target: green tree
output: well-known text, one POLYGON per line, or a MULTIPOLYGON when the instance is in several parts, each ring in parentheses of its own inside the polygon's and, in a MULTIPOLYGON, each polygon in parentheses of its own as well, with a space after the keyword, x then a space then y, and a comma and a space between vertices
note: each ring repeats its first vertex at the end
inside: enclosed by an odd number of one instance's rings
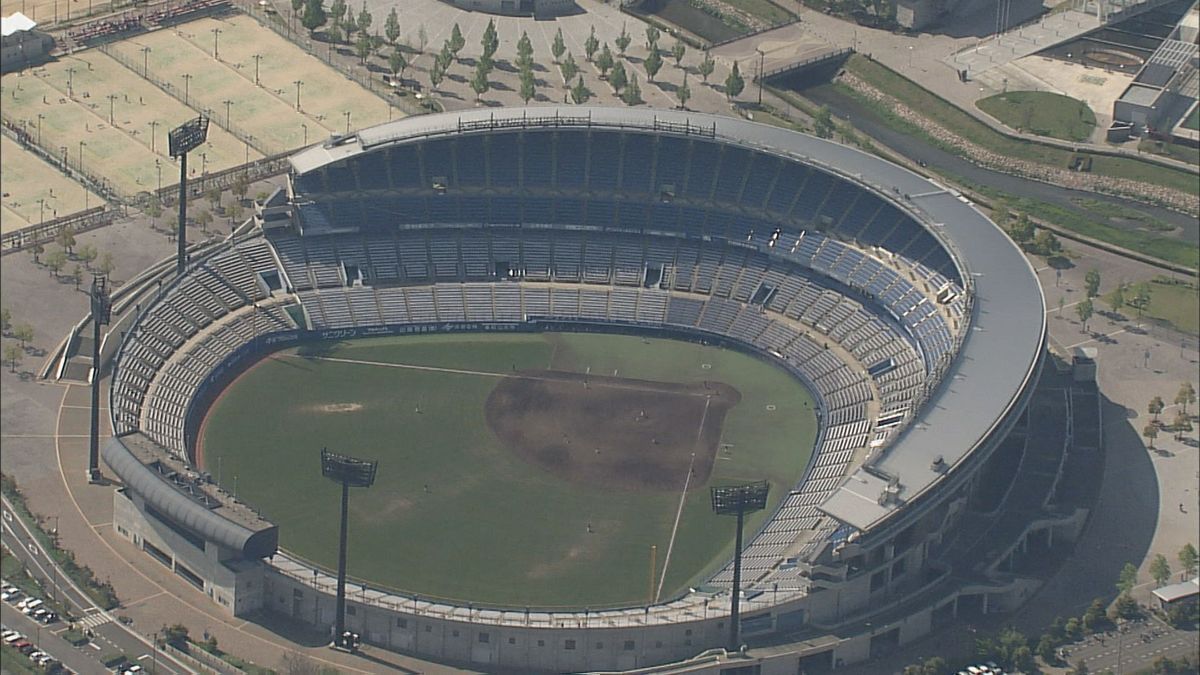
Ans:
POLYGON ((1008 658, 1008 662, 1016 669, 1022 672, 1035 672, 1036 664, 1034 657, 1033 650, 1027 645, 1021 645, 1013 650, 1008 658))
POLYGON ((1176 414, 1173 424, 1173 428, 1175 432, 1175 440, 1182 441, 1184 434, 1193 430, 1189 416, 1180 409, 1176 414))
POLYGON ((1082 636, 1082 628, 1079 619, 1075 617, 1069 617, 1064 626, 1064 633, 1068 640, 1074 641, 1080 639, 1082 636))
POLYGON ((456 58, 461 49, 465 46, 465 40, 458 23, 454 23, 451 34, 446 43, 452 56, 456 58))
POLYGON ((1043 635, 1037 643, 1035 651, 1038 656, 1048 665, 1053 665, 1057 663, 1057 648, 1053 638, 1049 635, 1043 635))
POLYGON ((301 21, 302 26, 309 31, 310 37, 319 28, 327 23, 328 17, 325 11, 321 0, 305 0, 304 11, 301 21))
POLYGON ((40 257, 45 251, 44 246, 40 242, 36 242, 31 248, 31 252, 33 257, 34 264, 40 264, 40 257))
POLYGON ((607 43, 605 43, 600 53, 596 58, 596 66, 600 69, 602 78, 606 78, 608 70, 612 68, 614 64, 614 59, 607 43))
POLYGON ((492 58, 497 50, 499 45, 498 33, 495 27, 494 20, 490 19, 481 39, 482 54, 488 58, 492 58))
POLYGON ((570 94, 572 99, 575 104, 582 104, 587 102, 591 96, 591 91, 586 87, 583 76, 581 74, 575 86, 571 89, 570 94))
POLYGON ((613 89, 615 93, 620 94, 620 92, 629 82, 628 76, 622 63, 618 60, 613 66, 612 71, 608 79, 610 85, 613 89))
POLYGON ((1157 422, 1161 413, 1165 407, 1164 401, 1161 397, 1156 395, 1149 401, 1147 408, 1148 413, 1154 415, 1154 421, 1157 422))
POLYGON ((741 75, 738 63, 735 61, 732 69, 725 81, 725 87, 727 99, 732 99, 736 97, 743 91, 745 84, 744 80, 741 75))
POLYGON ((1196 402, 1197 398, 1196 390, 1190 382, 1185 382, 1181 384, 1173 403, 1181 406, 1181 410, 1186 414, 1190 405, 1196 402))
POLYGON ((531 70, 521 70, 519 94, 526 105, 530 100, 534 99, 536 95, 536 81, 531 70))
POLYGON ((15 373, 18 366, 23 359, 24 351, 21 346, 11 343, 7 343, 4 347, 4 360, 10 364, 10 372, 15 373))
POLYGON ((424 53, 425 49, 428 44, 429 38, 424 24, 420 24, 418 28, 418 50, 420 53, 424 53))
POLYGON ((565 84, 569 84, 579 72, 579 68, 572 54, 568 53, 566 58, 561 64, 560 69, 565 84))
POLYGON ((59 233, 56 238, 56 243, 64 249, 69 255, 71 252, 76 243, 76 240, 73 233, 69 227, 64 227, 59 233))
POLYGON ((357 27, 360 32, 364 34, 368 33, 369 29, 373 22, 373 16, 367 9, 364 1, 356 20, 357 27))
POLYGON ((59 274, 67 262, 67 255, 65 250, 57 249, 52 251, 47 255, 46 264, 55 278, 58 278, 59 274))
POLYGON ((23 350, 29 342, 30 344, 35 336, 35 332, 33 326, 27 323, 22 323, 15 326, 13 332, 13 337, 16 338, 20 343, 23 350))
POLYGON ((395 45, 400 35, 401 31, 396 7, 392 7, 385 21, 385 37, 389 43, 395 45))
POLYGON ((626 26, 623 22, 621 34, 614 41, 620 55, 624 56, 632 40, 631 39, 626 30, 626 26))
POLYGON ((1087 332, 1087 326, 1088 322, 1093 315, 1094 311, 1093 303, 1089 298, 1076 304, 1076 311, 1082 325, 1082 332, 1087 332))
POLYGON ((490 84, 488 80, 488 72, 481 61, 477 67, 475 73, 470 82, 470 86, 475 93, 477 102, 482 100, 482 96, 488 92, 490 88, 490 84))
POLYGON ((663 64, 663 60, 657 49, 651 51, 643 64, 647 72, 648 80, 652 82, 654 78, 661 69, 663 64))
POLYGON ((1144 282, 1142 282, 1133 287, 1133 296, 1131 304, 1136 308, 1137 312, 1138 324, 1140 325, 1144 312, 1148 308, 1151 297, 1150 286, 1144 282))
POLYGON ((646 40, 646 46, 649 51, 657 51, 657 42, 660 36, 660 32, 654 25, 648 25, 645 30, 646 40))
POLYGON ((443 80, 445 72, 439 60, 435 60, 429 71, 429 75, 431 87, 431 91, 436 91, 438 87, 443 80))
POLYGON ((1112 612, 1115 617, 1131 620, 1141 617, 1141 611, 1139 605, 1129 594, 1125 593, 1120 595, 1114 605, 1112 612))
POLYGON ((672 48, 672 54, 676 67, 679 67, 686 53, 686 45, 681 39, 677 39, 672 48))
POLYGON ((1148 449, 1155 449, 1154 443, 1158 433, 1158 426, 1154 424, 1147 424, 1143 430, 1143 434, 1149 441, 1148 449))
MULTIPOLYGON (((195 216, 196 223, 200 225, 203 231, 207 232, 207 228, 213 221, 213 215, 211 211, 201 211, 195 216)), ((102 255, 108 256, 110 254, 106 253, 102 255)), ((100 260, 103 261, 103 256, 100 260)))
POLYGON ((366 64, 367 59, 370 55, 372 51, 372 45, 370 37, 364 33, 360 35, 355 44, 355 51, 362 65, 366 64))
POLYGON ((294 14, 299 15, 301 11, 304 6, 304 0, 291 0, 291 4, 294 14))
POLYGON ((1090 675, 1090 671, 1085 661, 1081 660, 1070 670, 1070 675, 1090 675))
POLYGON ((523 32, 517 43, 517 52, 519 58, 527 60, 531 59, 534 51, 531 41, 526 32, 523 32))
POLYGON ((682 84, 679 87, 676 92, 678 100, 679 100, 680 108, 686 109, 687 102, 691 96, 691 92, 688 83, 688 74, 685 72, 682 84))
POLYGON ((1061 244, 1055 235, 1047 229, 1039 229, 1033 241, 1035 252, 1046 257, 1052 257, 1061 251, 1061 244))
POLYGON ((1150 565, 1149 570, 1151 576, 1158 587, 1164 585, 1171 575, 1171 570, 1167 558, 1160 553, 1155 555, 1150 565))
POLYGON ((1119 314, 1120 310, 1124 307, 1125 303, 1124 291, 1123 284, 1117 284, 1105 297, 1105 301, 1108 305, 1114 314, 1119 314))
POLYGON ((1198 564, 1200 564, 1200 557, 1195 546, 1190 543, 1186 543, 1180 550, 1178 554, 1178 558, 1185 576, 1190 577, 1196 574, 1198 564))
POLYGON ((621 99, 628 105, 633 106, 642 102, 638 80, 636 73, 633 73, 621 99))
POLYGON ((394 76, 404 79, 402 73, 409 66, 405 55, 401 49, 397 47, 388 57, 389 67, 394 76))
POLYGON ((439 53, 435 56, 435 60, 443 72, 444 73, 448 72, 450 66, 453 62, 454 58, 454 54, 449 41, 445 41, 439 53))
POLYGON ((1009 233, 1014 242, 1023 247, 1033 241, 1035 234, 1035 227, 1027 214, 1022 213, 1013 221, 1008 230, 1009 233))
POLYGON ((343 32, 339 23, 334 22, 326 32, 326 35, 329 41, 333 43, 339 43, 343 42, 343 32))
POLYGON ((1120 571, 1117 587, 1118 591, 1122 594, 1130 594, 1137 583, 1137 568, 1131 563, 1126 563, 1120 571))
POLYGON ((555 64, 561 61, 563 55, 566 51, 565 43, 561 27, 557 31, 552 44, 551 50, 555 64))
POLYGON ((814 122, 814 134, 821 138, 832 138, 836 127, 830 110, 827 106, 821 105, 813 116, 814 122))
POLYGON ((98 257, 98 251, 92 244, 85 244, 78 249, 78 258, 83 261, 85 265, 90 268, 91 263, 98 257))
POLYGON ((711 76, 715 69, 715 61, 709 52, 706 51, 703 59, 698 67, 698 71, 702 76, 704 83, 707 83, 708 76, 711 76))
POLYGON ((592 26, 590 33, 584 44, 586 60, 592 62, 594 55, 599 47, 599 43, 595 35, 594 26, 592 26))
POLYGON ((83 276, 83 271, 81 265, 75 264, 73 267, 71 274, 71 278, 74 283, 75 289, 78 292, 83 276))
MULTIPOLYGON (((114 273, 113 272, 116 268, 116 264, 113 260, 113 253, 109 253, 108 251, 104 251, 100 257, 100 265, 96 268, 102 275, 107 276, 114 273)), ((212 220, 212 214, 209 214, 209 219, 212 220)), ((208 214, 208 210, 203 212, 208 214)))
POLYGON ((1094 268, 1088 270, 1085 276, 1085 281, 1086 297, 1090 299, 1098 296, 1101 279, 1099 271, 1094 268))
POLYGON ((5 307, 0 309, 0 332, 7 334, 11 327, 12 317, 11 309, 5 307))

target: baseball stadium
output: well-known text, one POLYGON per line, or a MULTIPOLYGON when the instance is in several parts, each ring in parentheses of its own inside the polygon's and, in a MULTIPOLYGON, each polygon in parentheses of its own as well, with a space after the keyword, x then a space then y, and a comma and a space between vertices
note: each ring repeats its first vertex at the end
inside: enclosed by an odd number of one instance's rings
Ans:
POLYGON ((238 617, 266 612, 329 631, 335 618, 339 488, 321 476, 322 448, 378 462, 377 480, 350 498, 346 625, 367 643, 449 663, 524 671, 628 670, 693 659, 728 645, 736 523, 712 512, 713 488, 764 481, 766 508, 746 518, 740 569, 741 639, 756 645, 783 644, 789 658, 817 671, 860 660, 915 639, 962 614, 1014 606, 1026 589, 1018 581, 957 575, 943 561, 991 456, 1025 411, 1046 354, 1045 304, 1033 271, 1019 249, 962 195, 885 160, 836 143, 752 122, 683 111, 553 106, 475 110, 408 118, 333 137, 291 155, 287 184, 256 207, 255 227, 189 260, 187 271, 122 320, 108 407, 114 432, 102 456, 124 486, 114 493, 115 530, 238 617))

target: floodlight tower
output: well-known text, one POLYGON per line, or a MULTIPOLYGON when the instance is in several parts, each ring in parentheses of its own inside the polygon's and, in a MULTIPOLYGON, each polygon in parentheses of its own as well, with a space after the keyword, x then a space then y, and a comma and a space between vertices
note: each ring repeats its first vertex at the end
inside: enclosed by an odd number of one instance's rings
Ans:
POLYGON ((91 309, 93 328, 92 370, 91 389, 91 413, 88 476, 89 482, 97 482, 101 479, 99 467, 99 448, 101 359, 100 355, 101 339, 101 325, 110 324, 112 304, 107 285, 107 278, 103 275, 94 275, 90 291, 91 309))
POLYGON ((712 508, 717 515, 736 515, 737 520, 730 622, 730 634, 728 651, 737 651, 739 647, 739 613, 742 545, 745 514, 765 509, 769 489, 769 485, 765 480, 752 483, 733 486, 715 486, 711 488, 712 508))
POLYGON ((322 475, 342 485, 341 505, 341 518, 337 588, 335 630, 334 640, 331 646, 335 649, 352 650, 358 648, 359 636, 346 630, 345 625, 345 597, 348 503, 350 487, 370 487, 375 479, 378 462, 359 459, 335 453, 323 448, 321 452, 322 475))
POLYGON ((182 277, 186 266, 186 243, 187 153, 203 144, 206 140, 209 121, 207 117, 201 116, 169 131, 169 156, 179 158, 180 164, 178 245, 177 274, 182 277))

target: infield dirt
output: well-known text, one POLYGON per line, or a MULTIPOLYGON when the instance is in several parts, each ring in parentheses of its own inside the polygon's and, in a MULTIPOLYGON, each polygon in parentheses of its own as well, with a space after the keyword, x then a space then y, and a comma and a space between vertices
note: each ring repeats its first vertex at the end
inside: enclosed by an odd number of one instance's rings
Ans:
POLYGON ((681 490, 690 471, 694 472, 689 485, 704 487, 711 473, 725 415, 742 397, 736 389, 724 383, 679 384, 547 370, 525 370, 504 379, 491 391, 486 404, 486 419, 490 429, 509 451, 565 480, 597 487, 626 490, 681 490))

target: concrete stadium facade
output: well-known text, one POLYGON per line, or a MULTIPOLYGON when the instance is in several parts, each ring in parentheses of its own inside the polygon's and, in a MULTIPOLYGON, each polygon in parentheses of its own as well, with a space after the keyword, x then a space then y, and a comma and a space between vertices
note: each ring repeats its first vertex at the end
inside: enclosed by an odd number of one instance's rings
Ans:
MULTIPOLYGON (((882 335, 903 336, 922 367, 902 394, 884 394, 889 366, 845 356, 853 381, 818 393, 825 422, 817 453, 847 454, 835 477, 818 479, 815 461, 789 503, 749 546, 761 562, 745 577, 741 632, 764 671, 857 662, 917 638, 958 613, 960 597, 985 611, 1012 605, 1028 590, 1021 582, 965 582, 953 578, 937 558, 994 448, 1024 411, 1045 354, 1045 306, 1032 269, 1016 246, 962 196, 896 165, 839 144, 744 121, 692 113, 630 109, 550 107, 463 112, 402 120, 341 137, 295 154, 287 193, 274 196, 258 215, 267 237, 232 243, 190 271, 228 299, 196 301, 186 278, 162 297, 172 314, 146 309, 117 355, 111 407, 115 434, 103 454, 125 485, 116 495, 117 530, 237 615, 263 609, 328 628, 333 618, 333 576, 277 551, 278 530, 193 467, 195 430, 214 393, 263 354, 300 341, 441 330, 537 330, 581 321, 726 339, 772 359, 804 380, 825 378, 806 369, 813 353, 783 351, 737 328, 754 313, 788 323, 772 299, 796 278, 877 317, 882 335), (639 309, 653 298, 671 306, 697 294, 701 272, 688 277, 683 252, 696 247, 739 256, 738 280, 764 269, 741 297, 710 290, 700 314, 720 309, 738 317, 713 330, 700 318, 685 326, 667 309, 648 321, 639 309), (492 313, 365 319, 327 307, 369 294, 380 307, 395 287, 410 295, 452 287, 460 294, 487 291, 492 313), (579 233, 597 243, 634 238, 643 246, 639 273, 621 278, 618 255, 592 279, 552 262, 542 279, 533 242, 579 233), (542 282, 566 278, 607 297, 608 315, 562 312, 501 314, 500 287, 518 288, 523 311, 542 282), (213 328, 161 333, 179 344, 156 347, 155 327, 207 301, 230 346, 207 367, 187 375, 174 359, 213 328), (488 247, 491 270, 472 272, 463 232, 523 238, 519 264, 496 243, 488 247), (426 268, 406 267, 408 236, 433 252, 452 236, 460 257, 439 273, 435 254, 426 268), (401 261, 391 270, 376 256, 356 257, 351 248, 385 235, 401 261), (868 386, 849 419, 837 419, 838 399, 868 386), (616 314, 618 296, 637 299, 628 321, 616 314), (298 305, 304 320, 287 319, 287 303, 298 305), (803 530, 775 527, 795 514, 803 530), (664 260, 650 253, 665 246, 676 252, 664 260)), ((730 575, 727 567, 702 587, 654 606, 572 611, 456 606, 363 585, 350 594, 349 626, 371 643, 442 661, 554 671, 623 670, 686 660, 726 642, 730 575)), ((808 324, 802 335, 828 340, 832 331, 808 324)))

